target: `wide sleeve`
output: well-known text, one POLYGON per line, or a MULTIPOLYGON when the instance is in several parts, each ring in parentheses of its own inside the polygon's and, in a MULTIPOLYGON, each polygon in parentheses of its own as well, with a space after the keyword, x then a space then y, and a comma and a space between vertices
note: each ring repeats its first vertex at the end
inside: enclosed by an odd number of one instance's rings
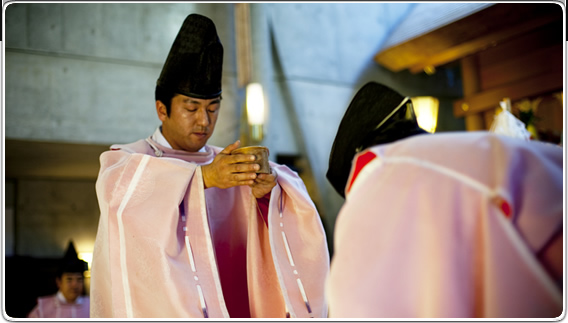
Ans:
POLYGON ((252 317, 270 317, 323 318, 327 317, 327 306, 324 296, 324 284, 329 271, 329 253, 324 229, 319 215, 300 177, 286 166, 271 163, 271 167, 278 173, 278 185, 271 191, 268 215, 268 227, 257 217, 252 217, 249 228, 248 262, 249 266, 249 288, 252 317))
MULTIPOLYGON (((191 271, 185 248, 179 209, 197 165, 170 158, 160 158, 118 150, 106 152, 101 155, 101 169, 96 185, 101 213, 95 244, 91 276, 91 317, 192 317, 188 304, 195 300, 184 289, 189 287, 184 285, 187 279, 176 281, 176 277, 182 277, 191 271)), ((194 307, 197 314, 202 313, 197 303, 194 307)))

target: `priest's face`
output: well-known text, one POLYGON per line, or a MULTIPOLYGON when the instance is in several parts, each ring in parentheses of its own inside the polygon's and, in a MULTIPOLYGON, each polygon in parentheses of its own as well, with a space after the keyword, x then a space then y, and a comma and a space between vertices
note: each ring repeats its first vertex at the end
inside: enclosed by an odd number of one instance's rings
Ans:
POLYGON ((190 152, 197 152, 205 145, 212 134, 218 117, 221 98, 219 97, 211 99, 199 99, 177 94, 171 99, 171 110, 168 117, 165 105, 161 102, 157 101, 157 109, 158 115, 162 123, 162 133, 168 142, 174 149, 183 150, 190 152))
POLYGON ((57 278, 56 281, 58 287, 68 302, 74 303, 79 296, 83 293, 84 282, 83 273, 66 273, 68 272, 62 274, 62 276, 57 278))

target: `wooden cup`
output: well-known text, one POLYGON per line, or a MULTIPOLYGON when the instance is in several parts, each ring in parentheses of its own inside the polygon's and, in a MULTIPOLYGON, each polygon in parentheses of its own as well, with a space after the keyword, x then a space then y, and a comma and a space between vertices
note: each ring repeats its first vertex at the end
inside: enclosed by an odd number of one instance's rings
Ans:
POLYGON ((268 155, 269 157, 269 152, 267 147, 261 146, 249 146, 236 149, 231 152, 232 155, 240 154, 244 154, 255 155, 256 159, 250 162, 244 162, 248 164, 256 163, 260 165, 260 169, 255 173, 261 173, 270 174, 270 169, 268 155))

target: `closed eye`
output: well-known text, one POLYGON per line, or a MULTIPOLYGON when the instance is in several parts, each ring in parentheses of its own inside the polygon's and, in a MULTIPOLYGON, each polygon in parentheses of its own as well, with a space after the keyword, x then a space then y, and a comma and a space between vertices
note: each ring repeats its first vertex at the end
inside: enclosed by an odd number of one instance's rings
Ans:
POLYGON ((207 110, 211 113, 215 113, 219 110, 220 104, 220 102, 218 101, 213 101, 207 108, 207 110))

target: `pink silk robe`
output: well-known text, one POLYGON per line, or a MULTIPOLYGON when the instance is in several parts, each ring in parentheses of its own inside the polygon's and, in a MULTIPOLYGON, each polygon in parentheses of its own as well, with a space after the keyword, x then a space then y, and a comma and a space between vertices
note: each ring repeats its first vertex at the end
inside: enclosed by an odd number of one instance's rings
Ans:
POLYGON ((301 179, 287 167, 271 163, 271 167, 278 173, 278 183, 271 192, 267 226, 257 212, 257 203, 248 186, 241 186, 228 189, 204 188, 200 165, 209 164, 221 148, 206 145, 206 153, 189 153, 166 148, 148 138, 129 145, 113 145, 112 150, 101 154, 101 169, 96 186, 101 213, 93 256, 91 286, 91 317, 154 318, 226 318, 230 316, 228 306, 232 305, 233 312, 254 317, 327 317, 327 306, 324 299, 324 283, 329 270, 329 257, 324 230, 316 209, 301 179))
POLYGON ((347 187, 346 201, 337 217, 334 239, 334 255, 326 291, 331 318, 462 318, 478 317, 499 318, 552 318, 560 316, 564 310, 561 286, 544 267, 539 258, 545 254, 562 271, 563 189, 563 153, 560 147, 538 142, 529 142, 482 132, 414 136, 392 144, 378 145, 360 153, 355 157, 347 187))
POLYGON ((28 318, 89 318, 90 306, 89 297, 81 296, 72 304, 64 302, 58 298, 56 293, 56 295, 47 296, 38 298, 38 303, 28 315, 28 318))

